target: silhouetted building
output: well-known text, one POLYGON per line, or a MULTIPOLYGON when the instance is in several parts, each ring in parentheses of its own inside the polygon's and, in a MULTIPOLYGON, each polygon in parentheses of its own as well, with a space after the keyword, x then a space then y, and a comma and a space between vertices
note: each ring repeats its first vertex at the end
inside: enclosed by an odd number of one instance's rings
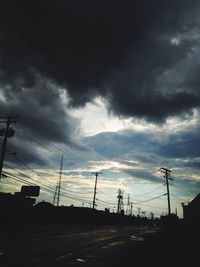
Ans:
POLYGON ((183 211, 183 216, 185 220, 193 222, 198 222, 196 221, 200 222, 200 192, 191 202, 186 205, 187 204, 182 203, 183 211))
POLYGON ((22 208, 26 208, 30 207, 34 205, 36 201, 36 198, 31 197, 33 196, 37 196, 39 195, 40 187, 38 186, 22 186, 20 192, 16 192, 13 194, 0 192, 0 209, 9 209, 22 208))
POLYGON ((0 209, 4 209, 8 208, 9 209, 13 209, 19 207, 30 207, 34 205, 36 200, 37 199, 33 198, 27 197, 21 194, 21 192, 16 192, 15 194, 7 193, 1 193, 0 191, 0 209))
POLYGON ((43 200, 43 201, 36 204, 35 207, 40 208, 50 208, 54 207, 53 204, 52 204, 49 202, 47 202, 43 200))

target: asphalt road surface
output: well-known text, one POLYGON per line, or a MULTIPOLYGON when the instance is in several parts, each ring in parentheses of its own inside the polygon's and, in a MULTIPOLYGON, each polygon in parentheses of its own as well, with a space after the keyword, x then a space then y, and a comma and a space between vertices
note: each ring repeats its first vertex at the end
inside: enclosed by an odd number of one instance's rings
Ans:
POLYGON ((156 227, 140 226, 80 226, 52 224, 44 225, 30 227, 19 225, 7 225, 1 226, 0 233, 1 237, 0 242, 0 266, 3 267, 17 266, 32 267, 44 267, 79 266, 87 267, 94 266, 98 267, 103 266, 110 266, 117 265, 123 256, 122 251, 134 244, 138 244, 143 242, 145 236, 158 230, 156 227))

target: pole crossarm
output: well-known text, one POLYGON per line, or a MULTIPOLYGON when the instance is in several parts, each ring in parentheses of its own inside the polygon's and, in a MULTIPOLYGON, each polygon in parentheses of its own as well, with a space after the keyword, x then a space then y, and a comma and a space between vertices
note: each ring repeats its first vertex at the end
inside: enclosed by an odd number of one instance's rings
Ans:
POLYGON ((7 122, 9 118, 10 123, 16 123, 18 118, 17 116, 6 116, 4 117, 0 116, 0 123, 7 123, 7 122))

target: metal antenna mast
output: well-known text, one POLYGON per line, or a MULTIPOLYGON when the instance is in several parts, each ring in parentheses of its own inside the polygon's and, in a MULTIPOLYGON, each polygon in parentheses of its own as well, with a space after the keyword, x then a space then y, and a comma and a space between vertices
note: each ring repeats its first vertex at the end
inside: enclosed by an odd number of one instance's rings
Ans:
POLYGON ((117 195, 118 200, 117 211, 117 213, 122 213, 122 210, 124 210, 123 203, 123 193, 120 188, 118 191, 118 197, 117 195))
POLYGON ((57 193, 58 185, 56 185, 54 196, 53 201, 53 206, 55 204, 57 193))
POLYGON ((58 184, 57 188, 58 186, 57 191, 58 196, 57 199, 57 206, 59 206, 60 195, 61 181, 62 174, 63 162, 63 157, 62 155, 60 168, 59 180, 58 184))

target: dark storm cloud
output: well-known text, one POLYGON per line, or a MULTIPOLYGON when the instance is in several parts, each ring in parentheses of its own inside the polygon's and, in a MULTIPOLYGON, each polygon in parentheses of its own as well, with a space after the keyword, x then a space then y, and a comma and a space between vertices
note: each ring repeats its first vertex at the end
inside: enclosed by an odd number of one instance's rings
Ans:
MULTIPOLYGON (((200 105, 200 97, 198 88, 199 80, 197 75, 187 80, 182 81, 173 88, 166 88, 164 83, 161 88, 158 81, 165 71, 171 70, 187 58, 194 48, 198 48, 198 41, 194 42, 193 36, 196 32, 199 5, 198 1, 186 1, 180 0, 172 1, 146 0, 124 1, 55 1, 51 0, 31 1, 20 0, 16 1, 1 1, 0 8, 0 80, 5 91, 7 85, 12 85, 14 89, 13 93, 15 97, 19 97, 18 92, 23 88, 33 88, 36 92, 37 82, 33 73, 38 73, 43 77, 50 79, 57 85, 67 88, 71 106, 80 106, 92 100, 97 94, 107 98, 109 109, 119 115, 143 117, 158 122, 163 121, 167 116, 180 114, 200 105), (169 41, 178 36, 187 36, 177 46, 169 41)), ((50 91, 41 87, 37 94, 42 95, 45 90, 45 102, 49 103, 58 96, 50 91)), ((173 72, 170 79, 174 80, 173 72)), ((61 109, 54 112, 62 113, 61 109)), ((60 132, 61 138, 64 133, 60 132)))
MULTIPOLYGON (((23 81, 17 81, 21 84, 20 88, 13 84, 5 87, 4 88, 1 82, 0 91, 0 103, 0 110, 1 116, 13 115, 17 117, 17 122, 10 125, 15 129, 14 142, 8 141, 8 145, 11 151, 17 152, 21 159, 26 162, 41 166, 49 166, 49 162, 48 158, 44 157, 44 153, 53 152, 55 158, 62 152, 56 147, 52 147, 52 143, 68 144, 74 148, 84 149, 74 141, 74 137, 78 128, 79 123, 77 119, 74 118, 66 112, 65 105, 62 101, 60 92, 53 83, 46 79, 35 73, 34 73, 35 85, 29 88, 24 86, 23 81)), ((5 125, 1 124, 1 128, 5 127, 5 125)))
POLYGON ((15 142, 13 143, 9 141, 7 147, 6 153, 5 160, 10 163, 14 163, 21 167, 22 168, 28 168, 22 163, 29 163, 34 164, 34 166, 46 167, 49 166, 49 163, 47 159, 37 150, 37 146, 36 145, 29 142, 26 142, 24 139, 22 140, 16 137, 15 138, 15 142), (14 153, 16 153, 16 155, 11 155, 14 153))
POLYGON ((42 143, 43 142, 55 141, 73 143, 71 139, 70 141, 70 136, 76 129, 78 122, 76 119, 66 113, 59 91, 54 85, 47 80, 43 78, 38 75, 34 74, 36 82, 36 85, 30 88, 23 87, 23 85, 19 88, 8 86, 2 90, 0 89, 3 95, 4 100, 1 103, 1 114, 5 115, 9 114, 18 116, 17 122, 16 126, 22 127, 26 130, 43 139, 42 143))

